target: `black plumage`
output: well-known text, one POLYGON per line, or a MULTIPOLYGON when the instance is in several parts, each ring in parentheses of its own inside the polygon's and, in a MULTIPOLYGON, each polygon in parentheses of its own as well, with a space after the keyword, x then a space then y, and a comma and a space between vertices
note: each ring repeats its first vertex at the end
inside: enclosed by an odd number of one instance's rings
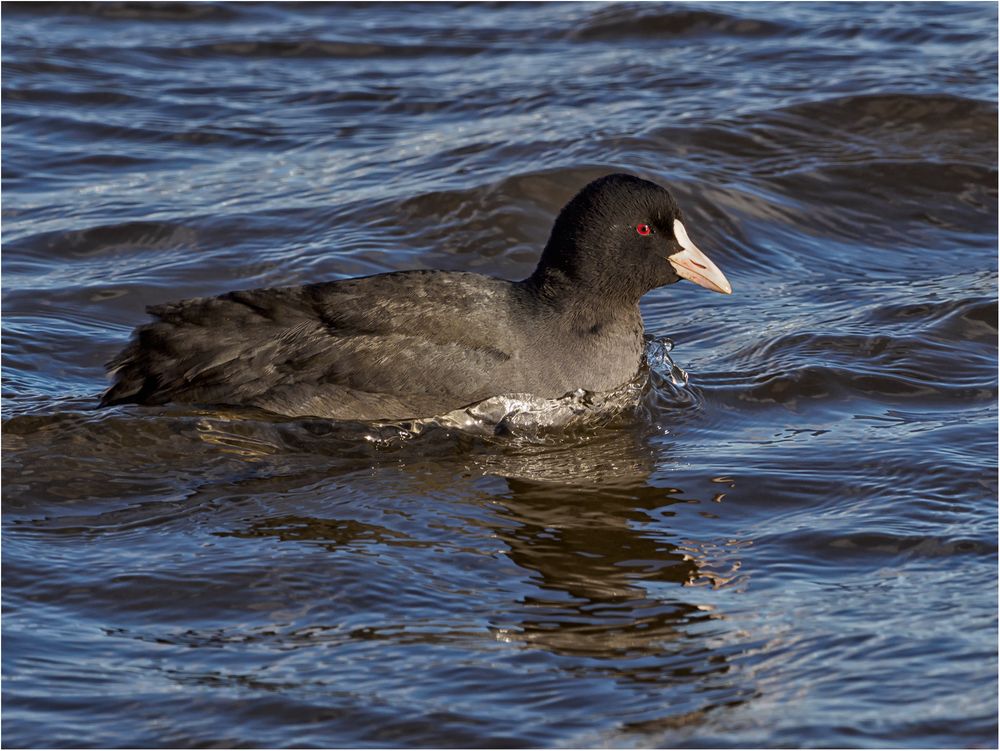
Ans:
POLYGON ((553 398, 574 390, 609 391, 629 381, 641 365, 644 332, 637 302, 649 290, 678 280, 679 273, 721 291, 730 291, 721 274, 708 262, 723 284, 696 279, 675 262, 687 252, 680 211, 666 189, 635 177, 615 173, 588 184, 559 214, 535 272, 523 281, 508 281, 467 272, 407 271, 298 286, 232 292, 216 297, 185 300, 148 308, 156 320, 138 328, 131 343, 107 366, 117 379, 100 400, 103 406, 126 403, 157 404, 172 402, 260 407, 283 415, 366 420, 432 416, 500 394, 524 393, 553 398))

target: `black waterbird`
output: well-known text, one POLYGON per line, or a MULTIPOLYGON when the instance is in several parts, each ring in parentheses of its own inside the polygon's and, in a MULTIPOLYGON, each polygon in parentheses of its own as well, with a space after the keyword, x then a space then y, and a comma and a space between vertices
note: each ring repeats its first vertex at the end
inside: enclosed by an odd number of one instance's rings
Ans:
POLYGON ((640 369, 644 346, 639 300, 647 291, 685 278, 714 291, 732 293, 726 277, 689 239, 680 211, 667 189, 627 174, 612 174, 589 183, 560 211, 534 274, 521 281, 509 281, 467 272, 417 270, 294 286, 231 292, 217 297, 190 299, 147 308, 157 320, 139 327, 129 345, 107 365, 117 380, 102 396, 101 405, 187 403, 257 407, 284 415, 358 420, 401 419, 438 415, 503 393, 556 398, 578 389, 604 393, 629 382, 640 369))

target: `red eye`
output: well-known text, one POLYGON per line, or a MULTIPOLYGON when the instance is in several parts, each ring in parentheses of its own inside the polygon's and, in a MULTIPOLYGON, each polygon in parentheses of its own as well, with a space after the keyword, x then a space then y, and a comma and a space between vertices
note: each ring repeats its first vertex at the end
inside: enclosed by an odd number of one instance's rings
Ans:
POLYGON ((651 227, 647 224, 637 224, 636 229, 637 233, 642 236, 648 236, 651 232, 651 227))

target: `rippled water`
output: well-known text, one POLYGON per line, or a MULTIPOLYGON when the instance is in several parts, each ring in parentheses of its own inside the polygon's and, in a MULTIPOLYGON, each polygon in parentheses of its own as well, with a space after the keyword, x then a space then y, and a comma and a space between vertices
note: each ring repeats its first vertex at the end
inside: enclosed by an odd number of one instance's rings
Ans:
POLYGON ((274 5, 5 4, 3 8, 3 741, 5 746, 996 746, 997 736, 997 10, 995 4, 274 5), (154 302, 408 268, 468 269, 516 279, 528 275, 556 210, 587 180, 620 169, 669 185, 684 208, 692 236, 734 283, 731 299, 682 283, 648 294, 642 305, 653 353, 666 336, 688 384, 655 355, 636 407, 597 427, 529 437, 459 431, 453 426, 370 426, 166 407, 95 410, 107 362, 154 302))

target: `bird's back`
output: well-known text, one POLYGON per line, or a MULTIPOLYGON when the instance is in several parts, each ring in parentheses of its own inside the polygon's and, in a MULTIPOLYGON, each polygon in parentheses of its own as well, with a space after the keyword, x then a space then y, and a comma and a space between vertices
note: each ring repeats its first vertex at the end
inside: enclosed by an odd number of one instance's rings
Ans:
POLYGON ((524 311, 516 284, 465 272, 411 271, 301 286, 242 291, 211 298, 192 299, 148 308, 157 320, 139 328, 133 341, 108 366, 117 380, 102 398, 102 404, 179 402, 254 406, 289 415, 309 415, 348 419, 396 419, 432 414, 491 396, 500 383, 510 379, 510 361, 520 355, 524 311))

